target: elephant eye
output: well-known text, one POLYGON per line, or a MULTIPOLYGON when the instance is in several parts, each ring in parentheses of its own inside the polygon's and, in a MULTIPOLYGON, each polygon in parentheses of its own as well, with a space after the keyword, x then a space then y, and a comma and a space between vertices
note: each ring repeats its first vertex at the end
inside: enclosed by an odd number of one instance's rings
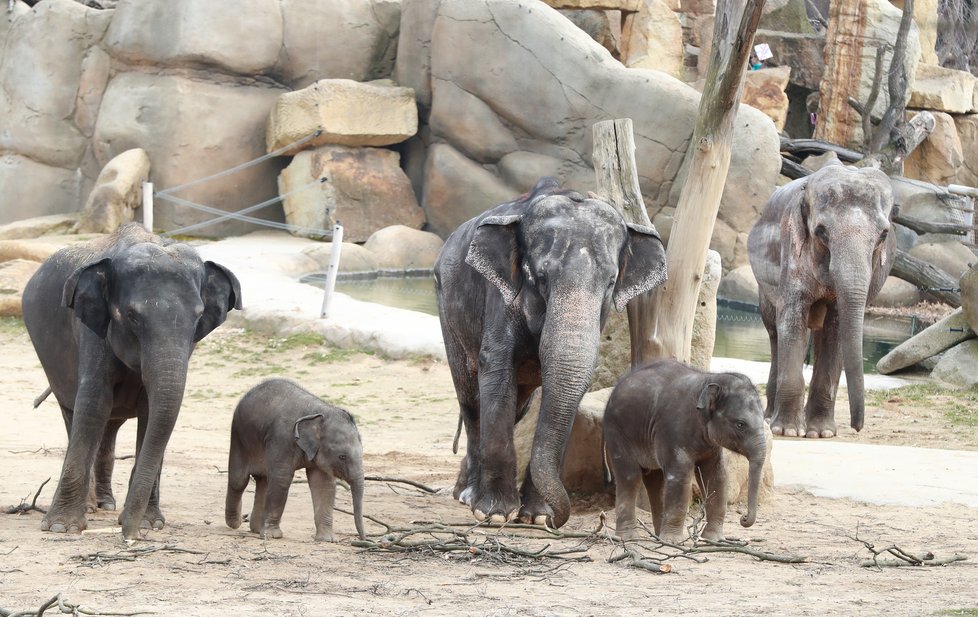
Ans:
POLYGON ((134 325, 139 323, 139 316, 137 312, 132 307, 127 310, 126 316, 129 322, 134 325))
POLYGON ((881 233, 879 238, 878 243, 882 243, 887 239, 888 235, 888 230, 884 229, 881 233))
POLYGON ((815 234, 822 242, 827 243, 829 238, 828 237, 828 232, 824 225, 818 224, 815 229, 815 234))
POLYGON ((348 456, 345 454, 339 454, 338 457, 339 460, 344 462, 348 460, 348 456))
POLYGON ((746 427, 746 423, 742 421, 737 421, 735 425, 738 430, 744 430, 746 427))

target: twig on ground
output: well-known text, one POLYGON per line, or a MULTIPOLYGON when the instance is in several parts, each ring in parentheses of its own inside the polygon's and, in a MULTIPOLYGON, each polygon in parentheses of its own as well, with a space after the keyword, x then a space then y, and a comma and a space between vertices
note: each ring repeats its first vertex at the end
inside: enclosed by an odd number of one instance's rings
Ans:
POLYGON ((36 610, 28 610, 18 611, 0 608, 0 617, 42 617, 47 610, 57 605, 59 612, 63 614, 98 616, 129 617, 139 615, 156 614, 150 611, 140 611, 128 612, 106 611, 85 607, 79 604, 73 604, 64 599, 62 593, 59 593, 44 603, 36 610))
POLYGON ((435 494, 439 491, 430 487, 422 483, 412 480, 393 477, 369 475, 363 478, 368 481, 391 482, 405 484, 416 488, 430 494, 435 494))
POLYGON ((858 537, 858 526, 856 536, 847 536, 852 540, 862 543, 864 547, 872 553, 872 558, 861 561, 859 565, 863 567, 874 567, 880 570, 885 567, 898 567, 943 566, 969 559, 966 555, 955 554, 947 558, 937 559, 933 553, 929 551, 920 555, 913 554, 895 545, 890 545, 878 550, 873 543, 858 537), (891 555, 897 559, 879 559, 884 555, 891 555))
POLYGON ((23 514, 32 511, 37 511, 42 513, 46 513, 46 511, 36 505, 37 500, 44 486, 52 479, 49 477, 39 486, 30 505, 26 505, 26 497, 19 505, 8 507, 5 511, 6 514, 23 514))
POLYGON ((76 555, 71 559, 82 562, 80 565, 90 567, 99 567, 112 562, 121 561, 136 561, 139 557, 156 552, 169 552, 184 553, 198 555, 206 555, 204 551, 183 548, 170 545, 160 545, 147 547, 129 548, 111 554, 101 551, 93 553, 76 555))

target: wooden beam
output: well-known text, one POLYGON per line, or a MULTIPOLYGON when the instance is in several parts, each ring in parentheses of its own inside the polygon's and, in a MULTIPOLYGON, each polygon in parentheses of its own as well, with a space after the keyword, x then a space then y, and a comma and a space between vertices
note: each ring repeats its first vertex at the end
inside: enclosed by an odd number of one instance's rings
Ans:
POLYGON ((939 269, 903 251, 897 250, 891 274, 916 285, 930 300, 946 303, 956 308, 961 306, 961 299, 959 289, 959 282, 952 279, 939 269))

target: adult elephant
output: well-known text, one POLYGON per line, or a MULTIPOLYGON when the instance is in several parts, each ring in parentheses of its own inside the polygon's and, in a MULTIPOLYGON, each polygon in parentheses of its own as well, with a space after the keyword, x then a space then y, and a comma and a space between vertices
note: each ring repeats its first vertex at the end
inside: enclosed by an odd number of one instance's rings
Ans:
POLYGON ((759 311, 770 337, 771 365, 766 395, 768 400, 766 414, 775 435, 816 437, 835 437, 834 405, 841 372, 844 366, 848 390, 851 426, 858 431, 864 424, 863 319, 867 304, 877 294, 892 267, 896 240, 890 221, 893 201, 889 180, 880 170, 829 165, 805 178, 795 180, 775 191, 748 237, 749 260, 759 285, 759 311), (802 369, 811 332, 814 345, 814 366, 808 399, 802 416, 804 381, 802 369))
POLYGON ((86 528, 85 511, 93 462, 107 428, 127 417, 140 417, 136 460, 120 522, 125 539, 135 538, 142 523, 152 526, 163 521, 160 513, 146 511, 161 468, 163 455, 182 402, 189 359, 195 344, 225 320, 228 310, 241 308, 240 286, 234 274, 218 264, 203 261, 191 246, 177 243, 169 244, 135 224, 127 224, 105 238, 60 250, 50 257, 28 282, 23 295, 23 319, 52 389, 70 425, 68 446, 58 486, 41 526, 44 531, 79 533, 86 528))
POLYGON ((561 481, 565 450, 579 403, 590 383, 597 359, 600 333, 612 302, 620 312, 632 297, 655 287, 666 279, 665 258, 661 240, 654 228, 627 224, 616 210, 604 201, 561 189, 553 178, 542 178, 529 194, 498 206, 461 225, 444 243, 435 265, 436 294, 447 355, 467 436, 467 449, 454 496, 471 506, 476 519, 500 522, 519 516, 521 520, 560 527, 569 518, 569 499, 561 481), (516 488, 516 458, 512 427, 523 415, 531 393, 542 385, 541 409, 528 468, 520 493, 516 488))

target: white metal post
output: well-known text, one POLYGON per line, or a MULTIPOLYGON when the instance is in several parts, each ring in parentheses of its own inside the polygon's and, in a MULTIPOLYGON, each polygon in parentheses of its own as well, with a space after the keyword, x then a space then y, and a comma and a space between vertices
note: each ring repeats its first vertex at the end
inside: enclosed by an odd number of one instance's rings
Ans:
POLYGON ((341 251, 343 234, 343 226, 337 221, 334 226, 333 234, 331 244, 331 254, 327 272, 327 276, 325 285, 324 296, 321 312, 321 318, 328 318, 329 314, 329 305, 335 286, 341 251))
POLYGON ((142 196, 143 222, 144 228, 151 233, 153 232, 153 183, 147 181, 142 183, 142 196))

